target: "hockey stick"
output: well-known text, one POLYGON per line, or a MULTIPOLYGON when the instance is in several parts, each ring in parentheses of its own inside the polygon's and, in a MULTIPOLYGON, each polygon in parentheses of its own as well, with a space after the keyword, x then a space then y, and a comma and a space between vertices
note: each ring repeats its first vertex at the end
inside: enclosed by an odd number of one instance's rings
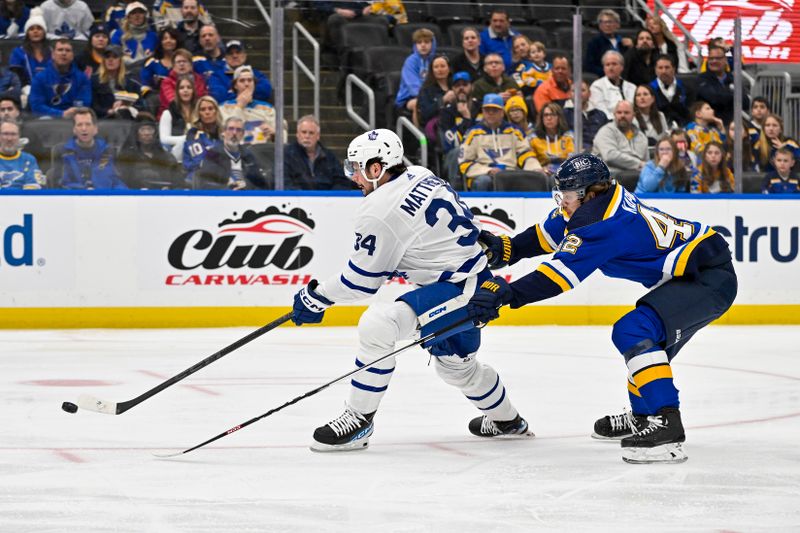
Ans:
POLYGON ((265 413, 250 419, 223 432, 203 442, 185 450, 173 453, 163 454, 152 454, 157 457, 162 458, 167 458, 176 457, 188 453, 220 439, 252 424, 302 400, 320 392, 332 385, 359 372, 369 369, 380 362, 407 350, 408 349, 420 345, 464 324, 473 319, 467 318, 425 336, 414 342, 396 350, 371 362, 344 374, 275 408, 271 409, 265 413))
POLYGON ((77 406, 83 409, 106 414, 117 415, 121 414, 212 363, 290 320, 292 316, 290 312, 263 326, 183 371, 142 394, 130 400, 118 403, 104 401, 90 395, 81 395, 77 401, 77 406))

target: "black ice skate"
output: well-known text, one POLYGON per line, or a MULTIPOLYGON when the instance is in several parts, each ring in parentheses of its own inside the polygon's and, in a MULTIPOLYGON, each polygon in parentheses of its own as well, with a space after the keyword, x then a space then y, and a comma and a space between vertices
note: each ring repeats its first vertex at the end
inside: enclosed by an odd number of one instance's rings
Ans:
POLYGON ((623 460, 629 463, 639 464, 656 463, 681 463, 689 459, 683 450, 682 444, 685 440, 685 434, 678 408, 665 408, 659 410, 657 415, 647 417, 648 425, 636 433, 621 440, 623 460))
POLYGON ((372 420, 375 413, 363 415, 355 411, 347 404, 344 413, 327 424, 316 429, 313 435, 314 442, 310 446, 311 450, 319 452, 350 451, 366 449, 369 442, 369 438, 373 431, 374 427, 372 420))
POLYGON ((481 417, 477 417, 471 420, 468 426, 470 432, 474 435, 481 437, 514 436, 514 435, 525 436, 535 436, 529 429, 528 423, 519 414, 512 420, 503 422, 499 421, 493 421, 485 415, 481 417))
POLYGON ((600 440, 618 440, 631 435, 637 431, 643 429, 647 426, 647 416, 634 414, 627 410, 623 413, 618 415, 608 415, 596 421, 594 425, 594 430, 591 437, 600 440))

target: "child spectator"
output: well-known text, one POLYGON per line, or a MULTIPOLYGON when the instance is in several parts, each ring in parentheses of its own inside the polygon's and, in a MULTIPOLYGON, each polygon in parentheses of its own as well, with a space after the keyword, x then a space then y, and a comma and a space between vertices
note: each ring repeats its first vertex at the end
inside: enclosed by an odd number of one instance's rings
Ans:
POLYGON ((545 105, 537 118, 534 135, 530 140, 530 145, 543 169, 549 175, 555 173, 559 165, 570 156, 576 153, 573 135, 568 128, 561 106, 552 102, 545 105))
POLYGON ((151 28, 148 18, 147 8, 140 2, 132 2, 125 8, 125 16, 122 20, 120 29, 115 30, 111 35, 111 43, 122 47, 125 54, 125 63, 129 66, 142 63, 147 59, 152 56, 158 43, 158 35, 151 28))
POLYGON ((474 27, 468 26, 461 30, 461 40, 462 52, 455 57, 452 63, 452 68, 454 72, 467 72, 470 76, 470 81, 473 83, 483 75, 483 56, 479 53, 480 41, 480 36, 478 32, 474 27))
POLYGON ((773 159, 773 165, 775 170, 767 173, 762 184, 762 192, 765 194, 784 194, 789 193, 793 194, 800 193, 800 184, 797 173, 791 171, 795 163, 795 156, 794 151, 786 147, 781 147, 776 150, 773 159))
POLYGON ((686 167, 683 160, 679 157, 677 145, 669 138, 665 138, 658 141, 653 157, 642 169, 634 194, 649 193, 663 193, 688 192, 690 179, 694 169, 686 167))
POLYGON ((670 138, 675 145, 678 151, 678 156, 683 162, 687 169, 696 169, 699 165, 699 157, 690 149, 690 145, 686 131, 680 128, 676 128, 670 131, 670 138))
POLYGON ((771 112, 768 101, 763 97, 759 96, 753 98, 751 103, 750 116, 749 131, 752 144, 756 144, 762 132, 765 119, 771 112))
POLYGON ((106 49, 98 71, 92 78, 92 91, 93 95, 92 108, 100 119, 113 118, 132 119, 136 117, 141 104, 139 94, 141 87, 138 81, 126 73, 126 68, 122 59, 123 53, 121 48, 117 45, 111 45, 106 49))
POLYGON ((23 87, 29 86, 34 76, 44 70, 51 57, 51 48, 46 40, 46 25, 40 10, 35 8, 25 25, 24 30, 25 34, 22 45, 13 49, 9 62, 9 68, 17 74, 23 87))
POLYGON ((415 31, 412 35, 413 42, 412 53, 405 61, 402 69, 400 85, 397 93, 395 105, 401 113, 409 113, 412 117, 414 123, 419 125, 417 102, 417 96, 430 66, 431 59, 435 53, 436 45, 433 32, 425 27, 415 31))
POLYGON ((166 109, 161 115, 159 123, 159 135, 162 143, 168 148, 178 161, 182 161, 183 153, 183 147, 186 137, 186 133, 192 120, 192 114, 197 102, 197 96, 195 88, 193 75, 187 74, 178 77, 176 96, 166 109))
POLYGON ((15 39, 19 38, 26 23, 30 15, 30 8, 21 0, 2 0, 0 3, 0 36, 9 39, 15 39))
POLYGON ((48 38, 52 40, 63 38, 75 40, 87 40, 90 29, 94 21, 94 17, 88 5, 82 0, 47 0, 41 4, 41 8, 48 32, 48 38))
POLYGON ((525 84, 535 89, 551 77, 552 64, 546 60, 546 48, 543 42, 537 41, 531 42, 530 53, 530 57, 532 64, 532 69, 522 74, 522 79, 525 84))
POLYGON ((690 149, 699 157, 708 143, 712 141, 722 143, 724 125, 721 119, 717 118, 713 109, 709 104, 702 100, 698 100, 690 107, 690 115, 694 120, 687 124, 685 130, 690 142, 690 149))
POLYGON ((222 116, 217 102, 211 97, 206 95, 198 98, 192 117, 191 128, 187 131, 183 151, 182 163, 186 174, 186 180, 190 185, 193 180, 193 173, 199 166, 208 150, 219 140, 222 127, 222 116))
POLYGON ((772 163, 773 157, 777 149, 785 147, 793 151, 796 162, 800 157, 800 147, 796 140, 784 136, 783 131, 783 120, 778 116, 773 114, 769 114, 764 121, 763 131, 755 147, 756 155, 759 166, 762 171, 767 172, 774 170, 772 163))
POLYGON ((648 85, 640 85, 636 90, 634 107, 635 115, 639 128, 648 138, 648 145, 653 146, 660 139, 668 135, 668 128, 666 119, 663 113, 659 111, 655 103, 655 94, 653 89, 648 85))
POLYGON ((697 172, 692 176, 690 190, 693 193, 732 193, 734 190, 734 175, 725 163, 725 151, 723 145, 717 141, 706 142, 702 155, 701 163, 697 172))
POLYGON ((516 126, 522 131, 526 138, 531 137, 534 133, 535 126, 528 120, 528 108, 523 97, 516 95, 509 98, 506 102, 504 107, 507 120, 512 124, 516 126))
POLYGON ((444 55, 439 55, 431 61, 430 68, 418 96, 418 112, 420 123, 429 139, 435 142, 436 138, 436 124, 439 113, 444 106, 455 101, 456 96, 451 87, 451 73, 449 59, 444 55))
POLYGON ((97 71, 103 58, 105 51, 109 44, 109 31, 106 25, 102 23, 94 23, 90 30, 89 45, 76 60, 77 67, 90 79, 97 71))

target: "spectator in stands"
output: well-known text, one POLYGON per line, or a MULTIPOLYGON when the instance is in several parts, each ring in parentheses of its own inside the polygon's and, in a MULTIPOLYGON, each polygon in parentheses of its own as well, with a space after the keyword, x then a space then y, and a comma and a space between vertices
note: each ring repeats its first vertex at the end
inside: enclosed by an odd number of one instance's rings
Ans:
MULTIPOLYGON (((275 141, 276 124, 275 110, 270 103, 254 99, 255 78, 251 67, 246 65, 238 67, 234 73, 234 86, 235 98, 225 101, 221 108, 224 122, 228 117, 235 116, 242 118, 245 124, 244 143, 249 144, 260 144, 275 141)), ((284 124, 283 135, 284 143, 288 138, 288 125, 284 124)))
POLYGON ((694 95, 689 93, 683 82, 675 77, 675 66, 673 58, 668 55, 661 55, 656 60, 655 70, 656 78, 649 83, 654 91, 656 100, 656 107, 663 113, 669 124, 683 126, 690 120, 689 107, 694 99, 694 95))
POLYGON ((483 75, 483 57, 479 51, 481 40, 477 29, 471 26, 461 29, 461 40, 462 52, 455 57, 452 63, 452 67, 455 72, 459 72, 463 71, 468 73, 473 83, 483 75))
POLYGON ((9 120, 20 123, 21 108, 19 100, 8 96, 0 96, 0 120, 9 120))
POLYGON ((636 90, 635 94, 634 107, 636 121, 639 128, 646 136, 650 146, 654 146, 657 141, 669 134, 669 128, 664 114, 660 112, 655 104, 655 91, 648 85, 640 85, 636 90))
POLYGON ((326 31, 323 40, 325 48, 330 49, 334 48, 337 44, 342 42, 341 34, 343 26, 347 23, 363 16, 364 10, 369 4, 365 1, 343 1, 334 0, 330 1, 317 1, 314 7, 323 17, 327 16, 327 20, 324 26, 326 31))
POLYGON ((125 12, 127 5, 137 0, 119 0, 117 3, 112 5, 106 9, 103 19, 105 22, 110 32, 121 28, 121 21, 125 16, 125 12))
POLYGON ((0 67, 0 97, 8 96, 19 100, 21 96, 21 85, 20 80, 16 73, 10 69, 5 67, 0 67))
MULTIPOLYGON (((759 167, 753 147, 750 134, 744 127, 745 125, 743 120, 742 143, 741 141, 742 151, 742 171, 759 171, 759 167)), ((732 171, 734 168, 734 156, 735 122, 731 121, 727 129, 727 133, 723 145, 727 156, 726 163, 732 171)))
MULTIPOLYGON (((715 112, 716 116, 726 123, 732 120, 734 104, 733 77, 727 69, 727 62, 724 49, 717 46, 709 46, 708 53, 708 70, 698 76, 698 99, 708 102, 715 112)), ((747 93, 742 91, 742 103, 743 109, 748 109, 749 103, 747 93)))
POLYGON ((430 140, 436 143, 436 125, 439 113, 446 104, 454 102, 456 98, 455 92, 451 88, 451 78, 450 61, 446 55, 438 55, 431 62, 430 67, 418 96, 418 113, 421 126, 430 140))
MULTIPOLYGON (((161 82, 167 77, 172 69, 176 51, 181 48, 181 37, 176 29, 168 27, 159 32, 158 42, 152 57, 146 60, 140 74, 140 78, 142 86, 141 95, 152 102, 147 105, 149 109, 158 109, 157 96, 160 91, 161 82)), ((191 61, 191 51, 187 50, 189 54, 191 61)))
POLYGON ((111 44, 122 46, 125 56, 124 61, 127 66, 142 64, 153 55, 159 41, 157 33, 153 30, 148 19, 148 10, 142 2, 132 2, 126 6, 125 16, 122 20, 120 29, 114 30, 111 35, 111 44))
POLYGON ((634 112, 633 105, 628 100, 620 100, 616 105, 614 113, 614 120, 600 128, 594 139, 593 152, 603 158, 612 171, 641 171, 647 162, 648 150, 647 138, 640 130, 634 121, 634 112))
POLYGON ((46 39, 46 25, 39 9, 34 9, 25 25, 24 30, 25 35, 22 44, 14 49, 9 60, 9 68, 17 74, 23 87, 29 86, 34 76, 40 72, 44 71, 51 57, 51 48, 46 39))
POLYGON ((390 27, 400 24, 407 24, 408 18, 405 7, 401 0, 386 0, 380 1, 372 0, 362 11, 363 15, 368 15, 382 17, 386 18, 390 27))
POLYGON ((499 94, 486 94, 482 101, 483 119, 475 124, 467 133, 458 158, 460 170, 467 180, 467 189, 474 191, 488 191, 494 189, 494 176, 502 170, 527 170, 542 171, 542 168, 520 130, 508 122, 504 120, 504 100, 499 94))
POLYGON ((182 163, 186 174, 187 182, 192 183, 194 171, 198 168, 206 153, 220 138, 222 126, 222 117, 220 109, 213 97, 205 95, 198 98, 192 117, 191 128, 187 131, 183 151, 182 163))
MULTIPOLYGON (((218 101, 223 101, 234 97, 232 89, 234 72, 241 66, 247 65, 247 55, 243 43, 238 40, 231 40, 226 44, 225 63, 225 75, 226 85, 214 86, 209 87, 209 93, 216 98, 218 94, 222 100, 218 99, 218 101)), ((267 102, 272 102, 272 87, 267 75, 251 66, 255 79, 255 83, 254 98, 267 102)), ((214 77, 215 84, 223 79, 220 77, 214 77)))
POLYGON ((773 160, 773 165, 776 169, 767 173, 763 181, 762 190, 763 194, 795 194, 800 193, 800 180, 797 173, 792 170, 795 163, 795 154, 793 150, 787 147, 783 147, 776 150, 773 160))
POLYGON ((353 189, 353 183, 345 177, 341 163, 332 151, 324 147, 320 141, 320 123, 313 115, 306 115, 297 120, 296 139, 285 147, 284 170, 285 188, 289 190, 346 190, 353 189))
POLYGON ((534 94, 534 103, 538 113, 546 103, 553 102, 561 104, 567 100, 573 83, 570 77, 570 61, 566 56, 560 55, 553 56, 552 69, 552 76, 541 84, 539 85, 534 94))
POLYGON ((172 69, 167 77, 162 80, 159 93, 159 116, 168 106, 174 100, 178 77, 185 75, 192 75, 195 81, 195 91, 198 96, 203 96, 207 94, 207 89, 205 80, 203 76, 192 70, 192 57, 191 53, 184 49, 177 49, 172 60, 173 65, 172 69))
POLYGON ((224 101, 227 97, 227 92, 222 94, 223 87, 230 88, 230 78, 226 74, 227 66, 224 51, 217 28, 210 24, 202 26, 200 33, 200 45, 203 51, 202 55, 193 57, 193 67, 195 72, 203 76, 209 93, 216 98, 219 97, 218 101, 224 101), (212 93, 211 87, 215 89, 212 93))
POLYGON ((785 136, 783 132, 783 120, 778 116, 773 114, 769 114, 764 121, 763 131, 755 146, 756 155, 760 169, 765 172, 769 172, 775 170, 772 161, 777 149, 785 147, 793 151, 795 155, 795 161, 800 160, 800 147, 796 140, 785 136))
POLYGON ((570 156, 576 153, 573 134, 568 127, 561 106, 556 103, 552 102, 545 105, 537 118, 534 135, 530 140, 530 145, 543 169, 549 175, 554 174, 560 164, 570 156))
MULTIPOLYGON (((153 4, 153 11, 154 19, 158 28, 162 28, 170 26, 174 26, 182 20, 185 20, 185 12, 182 4, 180 0, 156 0, 153 4)), ((197 2, 193 9, 197 11, 197 16, 204 25, 210 22, 209 14, 202 3, 197 2)))
POLYGON ((399 112, 411 116, 415 124, 419 125, 417 96, 424 80, 436 51, 436 45, 434 33, 426 28, 420 28, 412 34, 413 43, 412 52, 406 59, 402 68, 400 83, 395 101, 395 105, 399 112))
MULTIPOLYGON (((734 66, 733 59, 733 44, 727 41, 722 37, 714 37, 709 40, 707 46, 708 50, 715 47, 720 48, 725 52, 725 62, 726 64, 724 68, 726 72, 732 72, 734 66)), ((708 71, 708 59, 706 56, 703 60, 699 70, 701 74, 708 71)))
POLYGON ((491 53, 499 54, 503 60, 506 73, 510 75, 513 71, 512 68, 513 62, 512 58, 513 38, 518 33, 511 28, 508 14, 504 9, 495 7, 490 13, 490 18, 489 25, 480 33, 480 44, 479 51, 481 55, 485 57, 491 53))
POLYGON ((623 78, 637 86, 649 83, 655 78, 655 67, 656 59, 659 54, 655 47, 653 34, 648 29, 641 29, 636 35, 635 42, 635 46, 627 51, 624 56, 625 67, 623 73, 623 78))
POLYGON ((202 53, 202 48, 199 43, 199 37, 200 31, 205 22, 201 19, 198 0, 183 0, 181 7, 181 12, 182 20, 178 23, 176 28, 182 40, 182 46, 194 54, 202 53))
MULTIPOLYGON (((582 131, 582 141, 583 145, 582 150, 587 151, 591 150, 596 132, 609 121, 604 112, 593 107, 590 101, 590 92, 588 83, 585 81, 581 81, 581 103, 583 112, 582 131)), ((574 85, 569 92, 569 99, 565 102, 563 110, 567 124, 570 130, 574 131, 575 125, 575 112, 573 96, 574 85)))
POLYGON ((443 177, 460 189, 462 184, 458 164, 458 151, 467 131, 472 127, 479 112, 479 103, 472 97, 472 85, 470 74, 465 71, 459 71, 453 76, 452 87, 456 97, 454 102, 445 105, 439 114, 438 131, 439 142, 443 153, 443 177))
MULTIPOLYGON (((72 115, 74 136, 64 144, 53 149, 51 172, 55 181, 64 189, 126 189, 125 184, 119 179, 114 162, 114 149, 103 140, 97 137, 98 132, 97 117, 92 109, 81 107, 75 110, 72 115)), ((57 50, 54 55, 58 54, 57 50)))
POLYGON ((29 99, 31 110, 36 115, 60 118, 71 118, 78 109, 92 105, 91 81, 75 66, 72 45, 66 38, 60 38, 55 42, 51 61, 42 72, 36 74, 32 81, 29 99))
POLYGON ((244 122, 240 117, 232 116, 225 120, 224 125, 223 142, 215 144, 207 152, 196 173, 194 189, 228 189, 235 190, 272 188, 272 183, 268 184, 266 176, 248 146, 241 144, 245 131, 244 122))
POLYGON ((524 85, 532 89, 531 93, 535 90, 552 76, 552 64, 546 60, 546 47, 541 41, 533 41, 530 47, 530 58, 532 65, 531 69, 521 73, 521 80, 524 85))
POLYGON ((473 97, 479 101, 483 101, 484 96, 488 94, 498 94, 505 100, 520 92, 517 84, 515 80, 505 73, 505 66, 501 54, 491 53, 484 57, 484 74, 481 78, 474 82, 472 91, 473 97))
POLYGON ((711 141, 706 144, 702 153, 701 163, 697 172, 692 177, 690 189, 691 193, 730 193, 734 192, 734 175, 725 163, 725 151, 723 145, 716 141, 711 141))
POLYGON ((47 0, 41 4, 42 13, 48 32, 48 38, 52 40, 63 38, 77 40, 88 40, 89 31, 94 21, 94 17, 88 5, 82 0, 47 0))
POLYGON ((675 145, 678 151, 678 157, 683 161, 686 168, 697 168, 699 165, 699 157, 690 148, 690 143, 686 131, 680 128, 675 128, 670 131, 670 138, 675 145))
POLYGON ((109 44, 109 31, 107 27, 104 23, 94 23, 90 29, 89 45, 76 60, 77 67, 90 79, 97 71, 103 58, 104 53, 109 44))
POLYGON ((758 96, 752 99, 750 111, 750 121, 749 125, 751 140, 754 145, 757 142, 762 132, 765 119, 771 112, 769 103, 764 97, 758 96))
POLYGON ((123 61, 123 50, 117 45, 111 45, 105 50, 102 62, 97 73, 92 76, 92 108, 100 119, 117 118, 129 120, 135 118, 142 106, 140 99, 141 86, 138 80, 126 73, 126 68, 123 61))
POLYGON ((609 49, 602 57, 602 63, 605 76, 594 81, 590 87, 591 94, 590 98, 595 108, 603 110, 609 119, 614 118, 614 112, 617 102, 624 100, 631 102, 635 101, 636 86, 622 78, 625 62, 621 53, 609 49))
POLYGON ((518 94, 509 98, 505 103, 504 109, 507 121, 519 128, 527 139, 534 135, 535 125, 528 120, 528 108, 523 97, 518 94))
POLYGON ((20 135, 20 125, 15 121, 3 118, 0 122, 0 190, 9 189, 40 189, 44 184, 44 178, 34 156, 21 150, 20 135))
POLYGON ((654 38, 655 47, 659 55, 667 55, 672 59, 672 63, 677 72, 684 73, 690 72, 689 66, 686 53, 682 43, 681 44, 668 28, 665 22, 661 17, 651 14, 647 14, 645 21, 645 27, 650 31, 654 38))
POLYGON ((513 36, 512 41, 512 50, 510 72, 508 73, 517 79, 516 76, 518 70, 524 71, 529 69, 531 64, 530 55, 531 40, 525 34, 518 34, 513 36))
POLYGON ((195 91, 194 78, 190 73, 178 77, 177 84, 176 96, 166 109, 161 115, 159 123, 159 135, 161 141, 180 162, 182 160, 183 146, 197 101, 197 95, 195 91))
POLYGON ((722 142, 724 127, 722 120, 715 116, 714 110, 709 104, 702 100, 698 100, 690 107, 690 116, 693 117, 693 121, 687 124, 685 130, 690 142, 689 148, 699 157, 703 151, 708 142, 713 141, 720 143, 722 142))
POLYGON ((634 45, 630 38, 623 38, 617 33, 620 27, 620 15, 613 10, 609 9, 603 9, 598 13, 597 23, 600 33, 588 42, 584 61, 583 70, 600 76, 604 76, 604 67, 603 58, 608 51, 617 51, 621 56, 634 45))
POLYGON ((172 155, 163 147, 160 141, 154 117, 148 113, 144 112, 139 114, 128 138, 120 151, 117 161, 117 167, 122 181, 131 189, 170 189, 184 187, 184 182, 182 168, 172 155))
POLYGON ((671 138, 662 138, 656 145, 652 159, 642 168, 634 194, 649 193, 665 193, 688 192, 690 180, 693 168, 687 168, 679 156, 677 148, 671 138))
POLYGON ((3 0, 0 4, 0 38, 3 37, 7 39, 17 39, 23 34, 25 25, 30 15, 30 9, 22 0, 3 0))

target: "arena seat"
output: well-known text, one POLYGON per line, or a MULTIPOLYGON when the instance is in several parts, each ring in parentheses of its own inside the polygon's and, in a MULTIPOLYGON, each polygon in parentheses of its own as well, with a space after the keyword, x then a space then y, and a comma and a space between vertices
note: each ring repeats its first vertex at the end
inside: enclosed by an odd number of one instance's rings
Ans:
POLYGON ((45 174, 51 165, 51 154, 53 147, 63 142, 72 136, 73 124, 71 120, 55 119, 31 119, 24 122, 22 128, 21 137, 29 139, 24 150, 34 156, 39 164, 41 171, 45 174))
POLYGON ((497 173, 494 177, 494 190, 500 192, 543 192, 550 191, 550 178, 542 172, 519 170, 505 170, 497 173))
POLYGON ((454 24, 470 24, 475 21, 476 13, 474 7, 469 1, 463 0, 437 0, 436 2, 427 2, 427 15, 429 19, 435 22, 441 27, 449 27, 454 24))

